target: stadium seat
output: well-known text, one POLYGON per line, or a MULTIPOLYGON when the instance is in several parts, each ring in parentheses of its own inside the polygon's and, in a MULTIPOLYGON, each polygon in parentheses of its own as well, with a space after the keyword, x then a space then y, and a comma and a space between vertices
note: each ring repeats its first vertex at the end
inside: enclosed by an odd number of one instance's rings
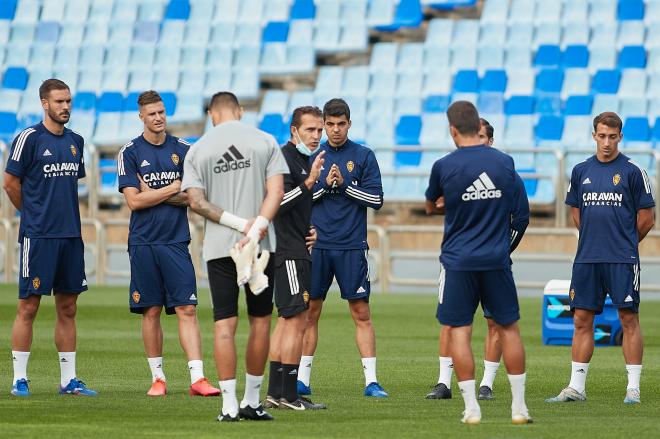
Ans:
POLYGON ((619 104, 619 97, 615 94, 598 94, 594 96, 594 100, 592 108, 592 115, 594 116, 606 111, 618 112, 619 104))
POLYGON ((623 128, 624 141, 627 143, 630 142, 648 142, 651 138, 651 131, 649 125, 648 117, 630 117, 625 120, 623 128))
POLYGON ((599 0, 597 6, 590 8, 589 22, 593 27, 597 27, 597 25, 616 23, 617 19, 617 0, 599 0))
POLYGON ((589 27, 584 25, 584 22, 572 22, 564 25, 562 37, 562 46, 566 47, 573 45, 583 45, 585 46, 589 44, 590 31, 589 27))
POLYGON ((73 101, 73 108, 77 113, 78 111, 85 112, 96 112, 96 94, 89 92, 79 92, 74 96, 73 101))
POLYGON ((504 129, 503 143, 509 147, 524 147, 528 148, 534 146, 534 117, 530 115, 512 115, 507 118, 505 130, 504 129))
POLYGON ((455 20, 437 18, 430 20, 428 28, 425 43, 426 47, 449 47, 451 43, 455 20))
POLYGON ((646 53, 646 49, 642 46, 624 46, 619 55, 618 64, 619 69, 635 68, 645 68, 647 58, 646 53))
POLYGON ((5 70, 3 75, 2 82, 2 88, 6 89, 25 90, 28 83, 29 74, 26 68, 20 67, 10 67, 5 70))
POLYGON ((542 45, 539 46, 534 59, 534 66, 541 67, 557 67, 560 65, 561 55, 561 51, 559 45, 542 45))
POLYGON ((622 21, 619 25, 617 40, 617 46, 619 49, 626 46, 640 46, 644 45, 645 40, 646 28, 644 22, 639 20, 634 20, 632 21, 622 21))
POLYGON ((496 69, 501 69, 504 67, 505 49, 502 47, 486 46, 478 47, 477 58, 477 67, 480 71, 496 69))
POLYGON ((291 6, 290 15, 291 20, 310 20, 315 18, 316 12, 316 8, 313 0, 295 0, 291 6))
POLYGON ((578 24, 585 27, 584 25, 588 20, 589 4, 587 0, 575 0, 563 2, 563 7, 561 21, 565 24, 578 24))
POLYGON ((599 23, 597 26, 593 26, 589 46, 591 49, 598 48, 603 48, 610 47, 616 49, 617 45, 618 25, 616 21, 604 21, 603 23, 599 23))
POLYGON ((629 117, 636 116, 647 116, 648 103, 646 97, 622 97, 619 104, 619 113, 620 117, 624 119, 629 117))
POLYGON ((510 116, 517 115, 530 115, 534 113, 534 106, 535 102, 534 97, 530 96, 512 96, 506 101, 505 108, 505 114, 510 116))
POLYGON ((564 114, 568 116, 589 115, 591 114, 593 99, 590 95, 584 95, 580 96, 570 96, 566 101, 564 110, 564 114))
POLYGON ((557 69, 544 69, 539 71, 536 77, 536 81, 535 90, 537 94, 542 93, 554 93, 558 94, 561 92, 564 78, 563 70, 557 69))
POLYGON ((422 124, 422 118, 418 115, 404 115, 399 120, 396 127, 395 135, 396 143, 399 145, 418 145, 420 142, 420 136, 422 124))
POLYGON ((421 71, 424 63, 424 47, 422 43, 407 43, 400 46, 397 64, 397 69, 400 71, 421 71))
POLYGON ((421 72, 417 71, 418 72, 407 72, 399 74, 395 94, 400 97, 418 97, 421 95, 423 84, 423 76, 421 72))
POLYGON ((403 27, 419 27, 423 19, 422 9, 419 0, 400 0, 396 6, 393 19, 390 25, 382 26, 378 26, 376 30, 387 31, 395 31, 403 27))
POLYGON ((99 159, 100 186, 99 189, 100 194, 108 196, 117 194, 118 186, 117 165, 117 161, 114 159, 99 159))
POLYGON ((0 3, 0 20, 6 20, 10 21, 14 18, 16 10, 18 0, 6 0, 0 3))
POLYGON ((124 99, 122 94, 117 92, 106 92, 101 95, 98 101, 97 108, 98 112, 120 112, 122 109, 124 99))
POLYGON ((186 20, 190 17, 191 8, 189 0, 170 0, 168 4, 166 9, 164 18, 167 20, 186 20))
POLYGON ((506 25, 501 23, 485 23, 482 16, 479 40, 479 46, 482 47, 486 46, 495 47, 503 47, 506 45, 507 29, 506 25))
MULTIPOLYGON (((365 22, 371 27, 386 26, 392 23, 394 19, 395 9, 396 5, 394 0, 370 0, 365 22)), ((322 17, 324 16, 320 15, 318 16, 322 17)))
POLYGON ((0 112, 5 112, 18 113, 20 106, 21 102, 22 92, 18 90, 10 89, 0 89, 0 112))
POLYGON ((560 26, 556 23, 542 23, 537 26, 532 45, 533 49, 543 45, 554 45, 558 46, 561 42, 561 34, 562 30, 560 26))
POLYGON ((591 93, 591 75, 587 69, 582 69, 572 68, 564 70, 564 79, 561 95, 565 100, 568 96, 575 95, 585 95, 591 93))
POLYGON ((289 29, 289 22, 269 22, 265 27, 262 34, 262 43, 277 42, 286 42, 287 40, 289 29))
POLYGON ((588 64, 589 70, 593 72, 598 70, 607 69, 607 70, 617 68, 617 52, 615 46, 607 46, 605 47, 591 47, 590 51, 589 66, 588 64))
POLYGON ((584 45, 568 45, 562 54, 561 66, 564 68, 585 68, 588 66, 589 54, 588 48, 584 45))
POLYGON ((598 70, 594 76, 592 82, 592 92, 602 94, 613 94, 617 93, 621 76, 620 72, 616 70, 598 70))
POLYGON ((562 2, 543 1, 541 2, 537 2, 534 21, 537 24, 548 24, 556 26, 560 22, 562 7, 562 2))
POLYGON ((560 141, 562 137, 564 120, 563 117, 550 115, 544 115, 539 118, 535 131, 537 142, 552 141, 560 141))
POLYGON ((437 72, 446 69, 450 64, 450 52, 448 47, 432 46, 426 46, 424 56, 424 72, 437 72))
POLYGON ((620 97, 624 98, 633 97, 641 97, 646 94, 647 78, 646 71, 643 69, 625 69, 622 74, 618 93, 620 97))
POLYGON ((544 95, 536 98, 535 105, 535 110, 534 110, 536 114, 548 114, 561 115, 562 109, 562 101, 558 95, 544 95))
POLYGON ((452 48, 476 48, 479 36, 479 20, 459 20, 455 22, 452 37, 452 48))
MULTIPOLYGON (((342 89, 344 93, 349 96, 366 96, 369 86, 370 77, 368 67, 362 66, 351 66, 344 69, 343 83, 343 87, 342 89)), ((327 93, 329 90, 321 90, 321 92, 327 93)))
POLYGON ((644 20, 644 0, 618 0, 617 15, 618 20, 644 20))
POLYGON ((460 70, 455 74, 453 88, 454 93, 477 93, 479 90, 479 78, 477 70, 460 70))
POLYGON ((288 34, 287 39, 287 43, 291 45, 300 44, 310 44, 313 42, 314 28, 313 21, 309 20, 295 20, 290 22, 288 34))
POLYGON ((508 77, 506 94, 507 96, 522 95, 530 95, 534 93, 534 87, 535 75, 534 70, 528 68, 526 69, 520 69, 508 70, 507 73, 508 77))
POLYGON ((423 105, 423 113, 444 113, 447 109, 449 105, 450 101, 449 96, 434 95, 425 97, 423 105))
POLYGON ((60 24, 56 22, 51 22, 41 21, 38 25, 36 31, 35 37, 35 41, 54 43, 58 41, 60 29, 60 24))
POLYGON ((486 70, 484 75, 480 82, 480 92, 483 93, 485 92, 490 93, 503 93, 506 91, 507 83, 507 76, 506 71, 502 70, 486 70))
POLYGON ((504 113, 504 109, 505 101, 501 93, 480 93, 477 100, 477 107, 482 114, 486 114, 491 115, 500 114, 504 113))

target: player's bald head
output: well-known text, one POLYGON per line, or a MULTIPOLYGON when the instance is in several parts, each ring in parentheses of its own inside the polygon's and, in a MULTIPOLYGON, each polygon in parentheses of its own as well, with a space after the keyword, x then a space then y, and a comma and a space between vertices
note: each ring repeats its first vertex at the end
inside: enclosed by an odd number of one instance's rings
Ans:
POLYGON ((452 103, 447 110, 447 117, 450 126, 456 129, 462 136, 477 136, 479 132, 481 124, 478 112, 475 106, 471 102, 465 101, 457 101, 452 103))

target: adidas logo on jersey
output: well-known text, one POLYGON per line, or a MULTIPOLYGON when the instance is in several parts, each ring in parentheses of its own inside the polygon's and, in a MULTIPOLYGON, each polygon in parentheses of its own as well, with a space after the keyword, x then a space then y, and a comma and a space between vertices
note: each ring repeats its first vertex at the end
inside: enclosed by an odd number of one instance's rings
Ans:
POLYGON ((141 167, 145 167, 150 165, 150 164, 146 159, 142 161, 141 166, 141 167))
POLYGON ((489 199, 501 198, 502 194, 500 190, 497 189, 485 171, 479 175, 479 176, 470 186, 466 188, 466 192, 462 195, 462 199, 465 201, 489 199))
POLYGON ((627 295, 627 296, 624 301, 624 302, 628 303, 626 302, 633 302, 633 297, 632 299, 631 295, 627 295))
POLYGON ((216 162, 216 166, 214 168, 214 173, 222 173, 251 167, 250 166, 250 159, 246 159, 238 150, 233 144, 228 149, 228 151, 223 154, 221 159, 216 162))
POLYGON ((589 178, 587 177, 582 183, 583 185, 590 184, 591 184, 591 182, 589 178))
POLYGON ((366 291, 361 285, 357 291, 357 294, 365 293, 366 291))
POLYGON ((194 301, 192 300, 196 301, 197 299, 196 294, 194 293, 192 293, 189 298, 189 300, 194 301))
POLYGON ((44 158, 46 156, 52 156, 52 153, 47 149, 46 149, 43 154, 44 158))

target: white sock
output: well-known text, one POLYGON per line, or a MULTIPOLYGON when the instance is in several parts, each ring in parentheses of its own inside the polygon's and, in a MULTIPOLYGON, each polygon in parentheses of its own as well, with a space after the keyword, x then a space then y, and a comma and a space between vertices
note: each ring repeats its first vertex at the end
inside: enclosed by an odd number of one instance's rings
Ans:
POLYGON ((190 374, 191 380, 191 384, 192 384, 201 379, 204 378, 203 365, 203 360, 192 360, 188 362, 188 366, 190 374))
POLYGON ((439 369, 439 376, 438 383, 442 383, 446 385, 449 390, 451 387, 451 379, 453 371, 453 362, 451 357, 444 357, 440 356, 439 359, 440 368, 439 369))
POLYGON ((236 396, 236 379, 230 379, 232 380, 219 381, 219 385, 221 389, 222 393, 222 413, 227 414, 233 417, 237 417, 239 408, 238 403, 236 396))
POLYGON ((152 383, 159 379, 163 381, 167 381, 166 380, 163 370, 163 356, 157 357, 147 358, 149 366, 151 371, 152 377, 152 383))
POLYGON ((362 365, 365 378, 365 385, 367 385, 374 382, 378 382, 376 375, 376 357, 371 357, 367 358, 361 358, 362 365))
POLYGON ((477 401, 476 397, 475 384, 475 380, 475 379, 458 382, 459 388, 464 401, 466 411, 472 411, 477 410, 480 414, 480 408, 477 401))
POLYGON ((20 379, 27 379, 27 366, 30 353, 31 352, 12 351, 13 364, 14 376, 13 383, 20 379))
POLYGON ((581 393, 585 392, 586 381, 589 365, 589 363, 580 363, 571 361, 572 368, 571 379, 568 386, 581 393))
POLYGON ((642 368, 642 364, 638 365, 626 365, 626 369, 628 374, 628 382, 627 389, 635 389, 639 390, 640 386, 640 379, 642 368))
POLYGON ((60 365, 61 375, 61 387, 66 387, 73 378, 76 378, 76 352, 58 352, 60 365))
POLYGON ((499 362, 493 362, 484 360, 484 375, 479 387, 486 386, 492 389, 495 377, 500 364, 499 362))
POLYGON ((508 374, 508 378, 510 383, 512 396, 512 403, 511 408, 513 414, 527 414, 528 412, 525 401, 525 391, 526 373, 516 375, 512 375, 508 374))
POLYGON ((310 382, 312 365, 314 356, 301 356, 300 365, 298 372, 297 380, 301 381, 307 386, 309 386, 310 382))
POLYGON ((241 407, 245 407, 248 405, 253 408, 257 408, 260 403, 260 391, 263 379, 263 375, 257 376, 251 375, 246 373, 246 381, 245 388, 244 397, 241 403, 241 407))

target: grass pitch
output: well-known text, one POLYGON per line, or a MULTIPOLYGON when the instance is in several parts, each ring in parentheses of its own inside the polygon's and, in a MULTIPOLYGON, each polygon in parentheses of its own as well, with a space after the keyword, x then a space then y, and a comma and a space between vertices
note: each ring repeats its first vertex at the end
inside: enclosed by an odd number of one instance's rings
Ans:
MULTIPOLYGON (((126 288, 93 287, 79 299, 78 330, 78 375, 92 388, 101 392, 97 398, 58 396, 59 370, 53 339, 54 308, 52 298, 45 298, 35 327, 34 342, 28 370, 32 397, 19 399, 11 396, 10 330, 16 306, 16 285, 0 285, 0 341, 5 352, 0 363, 0 437, 290 437, 367 437, 390 438, 404 437, 527 438, 631 438, 658 437, 660 398, 660 302, 643 303, 640 311, 646 347, 642 380, 642 405, 628 406, 622 403, 627 382, 621 348, 597 348, 589 371, 587 403, 545 404, 544 398, 557 394, 568 382, 570 371, 570 348, 541 346, 541 299, 522 299, 522 331, 528 355, 527 404, 536 423, 525 426, 510 425, 510 395, 504 367, 500 367, 494 388, 496 400, 482 403, 482 425, 466 426, 459 424, 463 403, 455 383, 453 400, 435 401, 423 399, 438 374, 437 343, 438 325, 434 318, 436 299, 431 295, 374 295, 371 302, 378 340, 378 378, 392 397, 381 400, 363 398, 363 371, 354 342, 354 329, 345 303, 332 293, 327 301, 320 327, 320 340, 312 376, 313 400, 328 404, 329 410, 305 413, 272 411, 275 422, 222 424, 215 421, 221 403, 219 398, 190 398, 187 394, 189 382, 186 360, 178 343, 175 317, 164 318, 165 344, 164 364, 170 395, 155 400, 145 396, 151 378, 142 347, 139 317, 128 312, 126 288)), ((199 313, 205 358, 205 372, 213 383, 216 378, 212 349, 212 321, 209 296, 202 292, 199 313)), ((480 317, 475 322, 477 381, 482 377, 482 354, 485 325, 480 317)), ((244 317, 239 326, 237 341, 241 353, 246 343, 247 323, 244 317)), ((239 400, 245 380, 242 365, 238 373, 239 400)))

